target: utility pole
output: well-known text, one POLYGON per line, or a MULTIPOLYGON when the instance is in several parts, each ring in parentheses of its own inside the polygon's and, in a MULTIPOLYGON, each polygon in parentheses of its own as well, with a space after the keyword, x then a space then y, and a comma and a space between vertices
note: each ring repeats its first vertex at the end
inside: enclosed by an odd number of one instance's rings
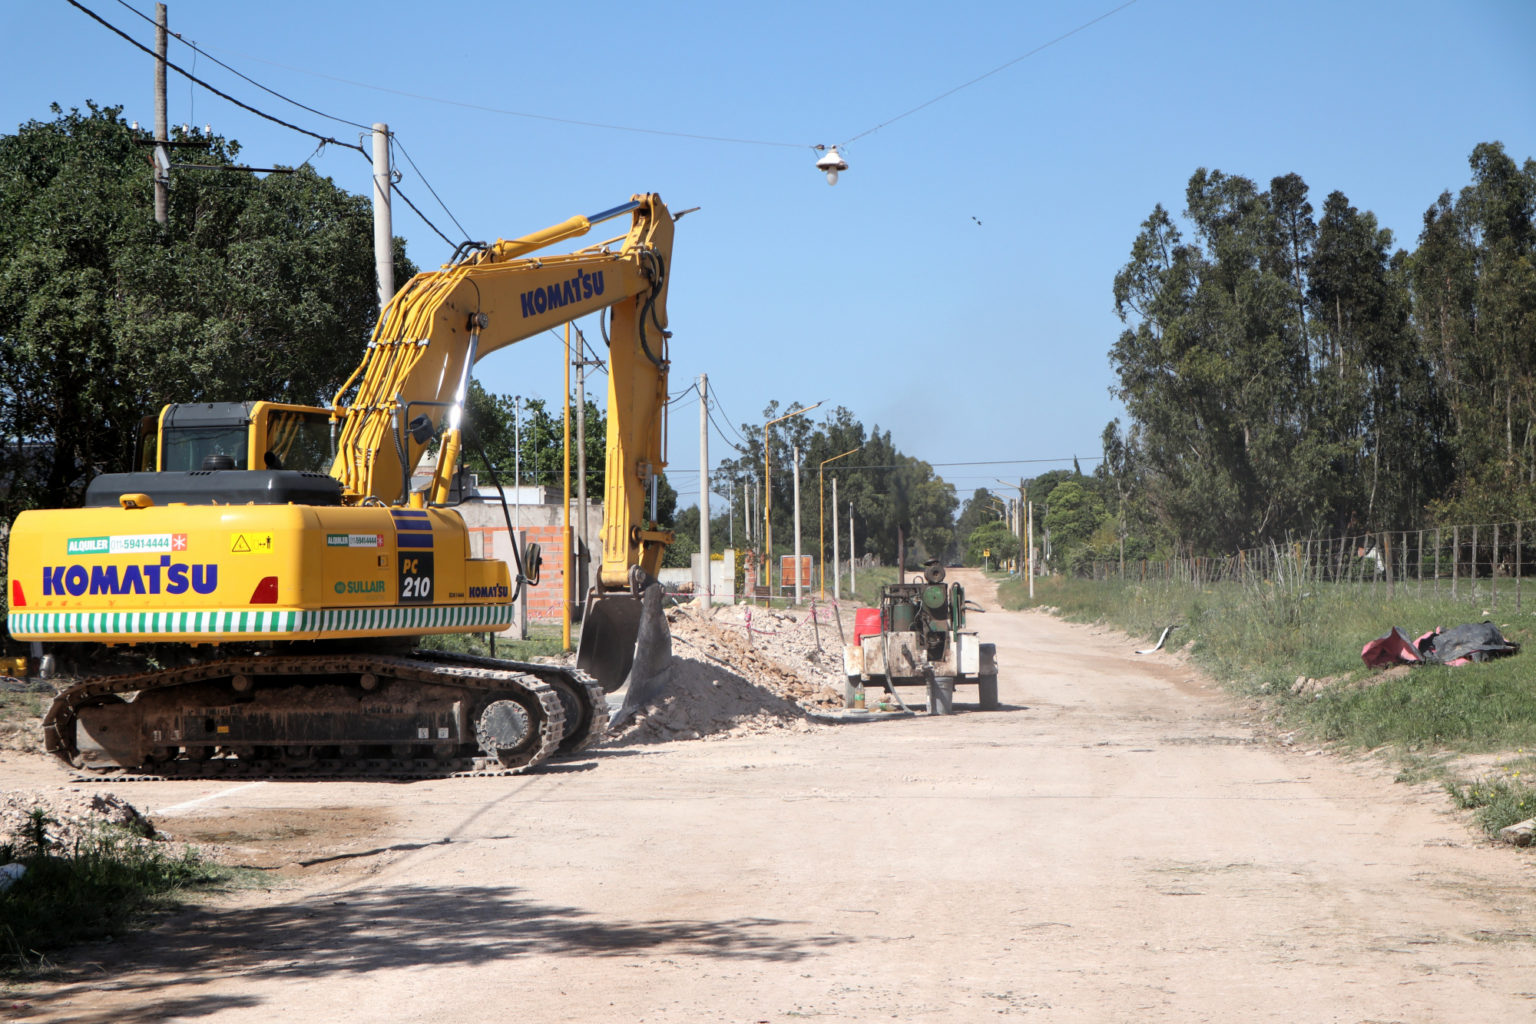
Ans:
POLYGON ((728 502, 728 546, 734 549, 734 505, 735 493, 737 482, 733 479, 731 483, 728 502))
POLYGON ((1022 519, 1024 502, 1027 502, 1027 489, 1021 476, 1018 488, 1018 514, 1016 518, 1014 533, 1018 537, 1020 546, 1018 567, 1022 570, 1026 561, 1026 550, 1022 519))
POLYGON ((701 580, 704 616, 709 617, 712 601, 712 583, 710 527, 708 431, 708 389, 707 375, 701 373, 698 379, 698 387, 700 411, 699 426, 700 434, 699 497, 700 523, 701 580))
POLYGON ((834 534, 833 557, 834 602, 840 600, 840 588, 839 584, 840 572, 839 521, 836 511, 838 502, 837 497, 837 479, 834 475, 833 488, 833 530, 834 534))
POLYGON ((156 57, 154 83, 155 111, 155 128, 156 154, 154 181, 154 210, 156 223, 163 228, 168 222, 168 171, 169 161, 167 147, 163 145, 168 139, 168 124, 166 74, 166 66, 168 43, 168 18, 166 4, 156 3, 156 57))
POLYGON ((392 189, 389 148, 389 131, 386 123, 374 123, 372 145, 374 224, 374 247, 381 316, 384 308, 394 296, 391 207, 392 189))
POLYGON ((1027 502, 1027 529, 1028 533, 1027 564, 1029 583, 1029 596, 1032 601, 1034 597, 1034 560, 1033 537, 1033 511, 1032 502, 1027 502))
POLYGON ((800 456, 798 446, 794 446, 794 472, 793 489, 794 511, 794 555, 795 605, 800 605, 802 598, 800 495, 800 456))
POLYGON ((850 593, 852 598, 856 593, 856 551, 854 527, 854 512, 852 500, 850 502, 849 510, 850 556, 850 593))
POLYGON ((571 326, 568 320, 565 325, 565 378, 562 398, 563 406, 563 468, 562 472, 564 513, 562 537, 563 542, 562 587, 562 651, 572 650, 571 635, 573 593, 571 573, 574 561, 572 556, 571 501, 571 390, 570 386, 571 356, 571 326))

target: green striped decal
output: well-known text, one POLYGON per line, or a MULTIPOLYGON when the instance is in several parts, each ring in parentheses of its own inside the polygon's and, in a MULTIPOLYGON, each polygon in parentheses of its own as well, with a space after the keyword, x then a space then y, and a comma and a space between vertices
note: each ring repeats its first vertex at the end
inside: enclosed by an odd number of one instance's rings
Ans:
POLYGON ((514 621, 511 604, 495 605, 472 605, 330 609, 311 611, 207 611, 174 613, 72 612, 11 612, 6 619, 11 636, 22 639, 37 635, 130 635, 134 634, 189 635, 269 633, 339 633, 428 631, 470 627, 505 629, 514 621))

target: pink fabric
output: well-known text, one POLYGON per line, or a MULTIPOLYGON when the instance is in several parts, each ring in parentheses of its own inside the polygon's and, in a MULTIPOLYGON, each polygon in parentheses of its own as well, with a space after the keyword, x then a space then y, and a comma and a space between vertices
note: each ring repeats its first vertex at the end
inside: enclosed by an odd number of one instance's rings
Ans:
POLYGON ((1400 628, 1395 628, 1387 634, 1365 644, 1362 649, 1362 659, 1367 666, 1372 668, 1409 663, 1419 663, 1421 659, 1414 646, 1400 628))

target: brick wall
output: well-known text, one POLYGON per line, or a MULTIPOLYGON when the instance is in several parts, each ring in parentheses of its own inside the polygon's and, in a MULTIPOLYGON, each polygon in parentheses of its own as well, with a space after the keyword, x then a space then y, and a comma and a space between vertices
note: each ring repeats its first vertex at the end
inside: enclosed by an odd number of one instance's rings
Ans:
MULTIPOLYGON (((542 549, 540 584, 527 590, 527 615, 530 623, 558 623, 562 617, 563 587, 565 564, 560 505, 524 506, 520 510, 520 528, 529 544, 539 544, 542 549)), ((469 527, 471 555, 496 558, 508 563, 515 575, 515 563, 505 519, 499 504, 465 504, 457 507, 469 527)), ((584 599, 586 588, 600 560, 602 506, 590 504, 588 510, 588 535, 592 546, 584 575, 575 580, 571 597, 578 607, 584 599)), ((574 516, 571 531, 578 533, 574 516)))

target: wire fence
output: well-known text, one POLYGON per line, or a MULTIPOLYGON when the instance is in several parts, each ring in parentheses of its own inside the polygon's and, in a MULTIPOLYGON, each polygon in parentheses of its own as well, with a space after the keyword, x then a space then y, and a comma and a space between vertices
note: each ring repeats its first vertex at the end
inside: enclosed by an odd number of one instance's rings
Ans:
POLYGON ((1516 610, 1522 609, 1524 576, 1536 574, 1536 523, 1516 522, 1367 533, 1335 537, 1301 537, 1219 556, 1186 555, 1158 559, 1096 560, 1082 566, 1092 578, 1182 582, 1197 585, 1225 582, 1249 582, 1256 578, 1286 583, 1332 583, 1357 585, 1387 598, 1409 594, 1445 596, 1497 607, 1500 601, 1512 601, 1516 610))

